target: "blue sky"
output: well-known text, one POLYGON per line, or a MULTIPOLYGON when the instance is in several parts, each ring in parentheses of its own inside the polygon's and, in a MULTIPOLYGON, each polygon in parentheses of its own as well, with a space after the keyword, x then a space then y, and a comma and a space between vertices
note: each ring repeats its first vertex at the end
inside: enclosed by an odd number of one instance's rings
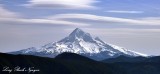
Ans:
POLYGON ((30 47, 39 47, 44 44, 52 42, 57 41, 68 35, 74 29, 78 27, 85 31, 90 33, 94 36, 99 36, 103 40, 109 43, 117 45, 128 48, 128 49, 144 53, 151 55, 160 55, 160 50, 159 46, 160 42, 160 0, 0 0, 0 52, 7 52, 14 51, 30 47))

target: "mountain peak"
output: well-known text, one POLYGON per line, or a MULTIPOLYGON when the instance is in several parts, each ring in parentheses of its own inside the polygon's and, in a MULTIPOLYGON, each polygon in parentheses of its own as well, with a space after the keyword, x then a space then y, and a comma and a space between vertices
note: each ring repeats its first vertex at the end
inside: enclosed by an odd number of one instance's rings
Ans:
POLYGON ((82 31, 80 28, 76 28, 74 31, 78 32, 82 31))
POLYGON ((69 35, 72 36, 78 36, 78 38, 81 34, 82 35, 86 33, 82 30, 78 28, 77 28, 69 35))
POLYGON ((69 36, 68 38, 71 40, 76 41, 74 40, 81 39, 85 41, 92 41, 93 40, 90 34, 85 32, 82 30, 78 28, 76 28, 69 36))

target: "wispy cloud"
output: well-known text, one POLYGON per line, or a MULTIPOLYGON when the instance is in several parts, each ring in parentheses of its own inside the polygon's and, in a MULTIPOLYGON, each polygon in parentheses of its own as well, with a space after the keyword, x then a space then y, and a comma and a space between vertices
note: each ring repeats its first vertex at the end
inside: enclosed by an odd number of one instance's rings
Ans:
POLYGON ((10 18, 19 17, 20 15, 20 14, 13 12, 10 11, 2 7, 1 3, 0 5, 0 9, 1 15, 0 13, 0 18, 10 18))
POLYGON ((97 31, 102 31, 97 33, 107 32, 108 31, 109 32, 110 31, 114 32, 113 31, 116 33, 117 32, 130 32, 130 33, 126 33, 128 34, 132 34, 131 33, 132 32, 137 32, 141 33, 142 32, 147 32, 145 33, 151 32, 160 33, 160 29, 140 29, 126 28, 111 28, 113 29, 109 28, 111 29, 99 28, 83 28, 84 30, 97 31))
POLYGON ((67 19, 82 19, 96 21, 104 22, 109 23, 107 22, 112 23, 120 23, 118 24, 122 23, 126 23, 126 25, 160 25, 159 21, 152 21, 151 19, 149 20, 138 18, 140 19, 133 19, 121 18, 115 17, 101 16, 89 14, 81 14, 73 13, 71 14, 59 14, 49 17, 49 19, 64 19, 62 20, 67 19))
POLYGON ((160 23, 160 17, 146 17, 144 18, 140 18, 140 20, 144 20, 150 22, 160 23))
POLYGON ((145 13, 142 11, 131 11, 119 10, 108 10, 110 11, 106 11, 104 12, 116 13, 123 13, 132 14, 136 14, 145 13))
POLYGON ((145 18, 133 19, 121 18, 115 17, 101 16, 90 14, 80 14, 76 13, 64 14, 57 14, 47 18, 43 18, 39 19, 41 18, 30 19, 19 17, 19 14, 14 12, 12 12, 6 9, 1 6, 0 7, 0 11, 4 13, 2 14, 0 14, 0 22, 3 23, 16 24, 20 23, 27 24, 43 24, 58 25, 63 26, 61 25, 68 26, 75 26, 79 27, 84 26, 91 26, 92 23, 90 22, 91 23, 86 23, 86 22, 81 20, 82 19, 87 20, 91 20, 96 22, 99 21, 97 22, 111 23, 115 23, 129 25, 160 25, 159 19, 153 17, 151 18, 145 18), (64 19, 76 19, 80 20, 81 21, 80 22, 72 20, 69 21, 64 19))
POLYGON ((18 18, 0 18, 0 23, 2 24, 3 23, 7 24, 5 23, 12 24, 34 24, 34 25, 38 24, 39 26, 39 24, 48 25, 64 26, 78 26, 76 27, 84 26, 88 26, 91 24, 79 23, 66 21, 60 20, 56 20, 42 19, 32 19, 18 18))
POLYGON ((25 6, 33 7, 44 8, 54 8, 69 9, 87 9, 85 8, 89 9, 96 8, 93 4, 97 2, 96 0, 30 0, 29 3, 30 4, 25 4, 25 6))
POLYGON ((21 17, 21 15, 17 13, 10 11, 1 6, 0 7, 0 12, 3 12, 3 14, 0 14, 0 23, 3 24, 3 23, 8 24, 32 24, 36 25, 37 23, 37 25, 41 24, 45 25, 49 25, 64 26, 78 26, 76 27, 84 26, 88 26, 91 24, 80 23, 67 21, 61 20, 45 19, 47 18, 42 19, 36 18, 38 19, 29 19, 21 17))

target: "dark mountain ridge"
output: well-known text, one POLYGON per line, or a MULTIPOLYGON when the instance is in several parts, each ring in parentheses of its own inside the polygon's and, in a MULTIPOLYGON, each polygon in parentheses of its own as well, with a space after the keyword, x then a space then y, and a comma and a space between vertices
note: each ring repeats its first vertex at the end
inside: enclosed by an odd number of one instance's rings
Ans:
POLYGON ((149 62, 154 63, 152 62, 156 63, 160 63, 160 56, 148 57, 140 57, 142 56, 134 57, 120 56, 119 57, 106 59, 101 61, 107 63, 111 63, 124 62, 136 63, 145 62, 149 62))
MULTIPOLYGON (((40 71, 33 73, 36 74, 160 74, 160 61, 159 63, 160 57, 156 57, 146 58, 152 60, 149 62, 121 62, 107 63, 96 61, 80 55, 72 53, 63 53, 59 55, 54 58, 39 57, 30 55, 14 55, 2 53, 0 53, 0 74, 9 74, 9 72, 6 72, 2 71, 5 66, 10 67, 11 69, 16 67, 18 66, 22 68, 26 68, 26 69, 30 67, 34 67, 35 69, 39 69, 40 71)), ((27 70, 26 72, 11 72, 11 74, 28 74, 27 70)), ((33 74, 32 72, 29 74, 33 74)), ((128 56, 127 58, 129 58, 128 56)))

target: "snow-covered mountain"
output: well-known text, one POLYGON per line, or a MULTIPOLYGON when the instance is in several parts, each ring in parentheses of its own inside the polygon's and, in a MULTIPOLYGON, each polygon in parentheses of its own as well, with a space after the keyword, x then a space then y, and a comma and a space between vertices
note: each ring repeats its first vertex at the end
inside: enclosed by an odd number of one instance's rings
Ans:
POLYGON ((104 42, 99 38, 98 37, 94 38, 88 33, 85 32, 78 28, 77 28, 67 37, 66 37, 63 39, 57 42, 50 43, 45 45, 40 48, 30 47, 32 48, 24 49, 19 51, 13 52, 10 53, 13 54, 20 54, 33 55, 45 57, 54 57, 64 52, 70 52, 75 53, 88 57, 92 59, 98 60, 102 60, 104 59, 116 57, 122 55, 133 57, 138 56, 145 56, 143 57, 147 56, 147 55, 136 52, 129 50, 126 49, 115 45, 109 44, 104 42))

